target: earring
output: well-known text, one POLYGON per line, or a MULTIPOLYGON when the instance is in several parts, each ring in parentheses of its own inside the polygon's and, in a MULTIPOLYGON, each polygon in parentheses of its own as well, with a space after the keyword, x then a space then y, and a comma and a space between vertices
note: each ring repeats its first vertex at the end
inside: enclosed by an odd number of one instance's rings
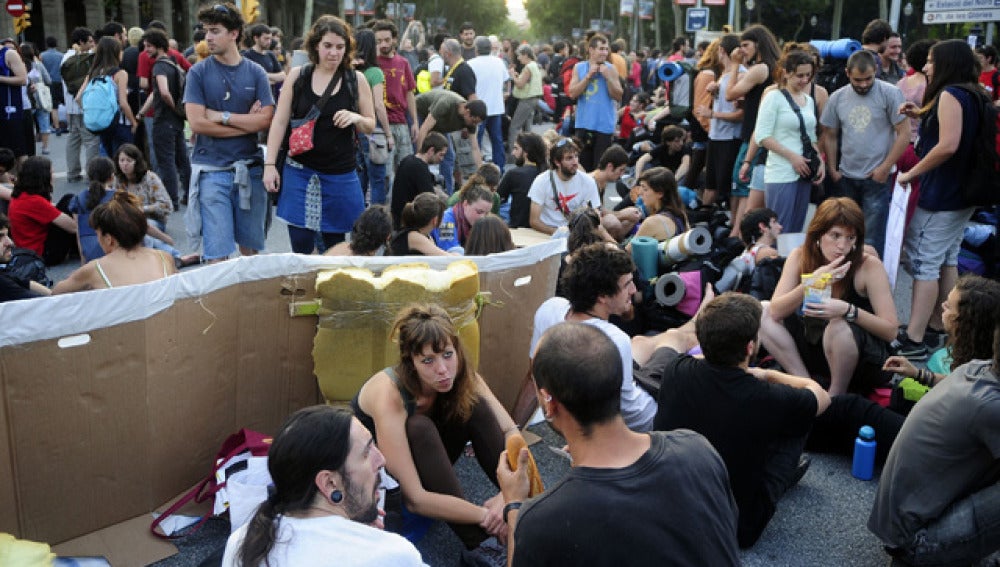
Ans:
POLYGON ((546 395, 545 397, 545 401, 547 402, 551 402, 552 400, 552 399, 551 395, 546 395))
POLYGON ((330 499, 333 504, 339 504, 343 499, 343 493, 339 490, 335 490, 330 493, 330 499))

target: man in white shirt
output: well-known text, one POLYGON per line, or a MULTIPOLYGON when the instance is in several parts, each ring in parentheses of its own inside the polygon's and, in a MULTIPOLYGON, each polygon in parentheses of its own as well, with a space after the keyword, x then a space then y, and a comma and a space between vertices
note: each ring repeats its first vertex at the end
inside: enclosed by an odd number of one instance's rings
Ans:
POLYGON ((588 205, 596 209, 602 208, 596 181, 580 169, 579 157, 580 149, 570 138, 560 138, 550 150, 550 169, 540 174, 532 184, 528 195, 531 201, 530 218, 531 228, 550 235, 560 228, 568 225, 568 221, 572 212, 588 205))
POLYGON ((502 119, 505 110, 504 101, 504 93, 510 78, 508 70, 502 59, 491 54, 491 43, 488 37, 482 36, 477 36, 474 42, 477 56, 467 61, 468 65, 472 68, 476 76, 476 96, 487 104, 487 118, 480 126, 478 132, 478 141, 481 149, 484 131, 489 130, 492 160, 503 172, 505 165, 505 153, 503 144, 502 119))
POLYGON ((531 349, 533 353, 542 336, 549 328, 566 321, 583 323, 598 328, 613 341, 619 352, 622 364, 621 413, 627 426, 634 431, 643 432, 651 430, 657 409, 657 402, 651 394, 638 385, 633 376, 633 362, 631 342, 627 334, 607 320, 610 316, 628 314, 632 309, 632 297, 636 290, 633 278, 635 266, 629 254, 616 246, 605 243, 595 243, 578 249, 564 271, 561 281, 565 297, 554 297, 544 302, 535 313, 531 349))
MULTIPOLYGON (((83 127, 83 112, 81 107, 75 100, 76 93, 70 93, 65 71, 63 71, 64 79, 63 83, 64 95, 69 133, 66 146, 67 178, 68 182, 78 182, 84 179, 80 156, 82 146, 85 156, 84 165, 98 155, 100 142, 98 137, 83 127)), ((64 54, 62 61, 63 65, 78 53, 89 53, 94 50, 95 42, 92 30, 80 27, 73 30, 71 37, 73 47, 64 54)))

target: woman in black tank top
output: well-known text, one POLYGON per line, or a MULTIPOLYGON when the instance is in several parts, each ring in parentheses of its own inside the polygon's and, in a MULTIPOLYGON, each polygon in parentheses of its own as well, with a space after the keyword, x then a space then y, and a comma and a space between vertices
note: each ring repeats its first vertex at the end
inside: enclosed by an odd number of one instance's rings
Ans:
MULTIPOLYGON (((496 470, 507 436, 517 432, 516 425, 482 378, 472 368, 454 323, 442 307, 431 304, 413 304, 403 309, 395 321, 392 334, 396 337, 400 351, 400 362, 375 374, 361 389, 352 403, 356 416, 370 429, 386 459, 386 471, 398 481, 408 509, 414 513, 448 522, 468 549, 474 549, 491 536, 505 534, 507 528, 502 516, 504 501, 500 492, 480 506, 466 501, 452 466, 470 439, 480 466, 497 487, 496 470)), ((399 528, 389 521, 394 515, 387 509, 387 529, 399 528)))

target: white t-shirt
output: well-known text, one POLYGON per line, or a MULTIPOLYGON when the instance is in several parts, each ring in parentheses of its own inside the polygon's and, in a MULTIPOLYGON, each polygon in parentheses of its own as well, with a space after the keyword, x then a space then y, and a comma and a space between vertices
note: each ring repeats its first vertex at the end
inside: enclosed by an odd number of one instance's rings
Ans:
MULTIPOLYGON (((621 410, 623 418, 628 427, 634 431, 643 432, 651 430, 657 409, 657 402, 650 394, 635 382, 632 371, 633 363, 630 339, 627 334, 613 324, 598 318, 592 318, 583 322, 604 332, 615 343, 621 357, 623 370, 621 398, 621 410)), ((569 301, 561 297, 553 297, 544 302, 538 309, 534 317, 534 326, 529 356, 533 355, 541 336, 550 328, 565 321, 570 309, 569 301)))
POLYGON ((480 55, 466 61, 473 71, 476 77, 476 96, 486 104, 488 116, 498 116, 504 114, 505 108, 503 95, 504 85, 510 78, 507 67, 499 57, 487 55, 480 55))
MULTIPOLYGON (((428 70, 431 74, 438 73, 441 78, 443 78, 445 65, 442 57, 436 53, 430 56, 428 63, 428 70)), ((442 84, 431 88, 435 89, 439 89, 443 88, 443 82, 442 84)))
POLYGON ((556 228, 568 225, 567 214, 584 207, 589 202, 594 209, 601 208, 601 202, 596 183, 589 175, 579 170, 569 181, 563 181, 558 174, 551 170, 547 170, 537 176, 530 187, 528 195, 531 201, 538 204, 542 207, 540 219, 544 224, 556 228), (561 206, 556 201, 552 186, 553 180, 557 191, 560 196, 561 206))
MULTIPOLYGON (((398 534, 387 532, 338 516, 303 519, 281 516, 275 544, 268 556, 268 564, 272 567, 294 567, 306 565, 317 567, 365 566, 380 567, 387 565, 398 566, 426 566, 416 548, 407 540, 398 534)), ((249 524, 245 524, 232 534, 228 539, 222 563, 223 567, 239 567, 238 554, 249 524)))

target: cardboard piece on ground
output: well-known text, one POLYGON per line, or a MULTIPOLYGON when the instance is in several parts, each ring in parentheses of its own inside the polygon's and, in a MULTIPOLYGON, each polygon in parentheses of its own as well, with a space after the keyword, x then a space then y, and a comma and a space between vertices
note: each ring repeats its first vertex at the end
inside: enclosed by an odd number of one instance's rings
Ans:
MULTIPOLYGON (((373 270, 400 262, 399 258, 339 259, 288 254, 244 258, 191 271, 150 284, 0 304, 0 320, 15 322, 0 329, 0 529, 23 539, 58 544, 112 526, 111 533, 94 533, 80 555, 91 549, 125 546, 116 565, 146 564, 156 559, 141 555, 144 548, 155 556, 167 552, 146 535, 152 512, 208 474, 216 451, 227 436, 243 426, 272 434, 291 411, 321 401, 310 354, 316 329, 315 317, 288 317, 288 304, 314 298, 314 271, 324 266, 374 264, 373 270), (84 334, 78 346, 60 345, 66 334, 84 334)), ((554 291, 561 243, 555 242, 475 260, 481 267, 482 285, 500 305, 486 307, 481 322, 483 332, 481 372, 506 407, 512 408, 527 368, 532 313, 554 291)), ((451 259, 427 260, 439 268, 451 259)))
POLYGON ((523 247, 553 240, 550 235, 537 231, 531 228, 521 228, 511 229, 512 239, 516 247, 523 247))
POLYGON ((131 519, 54 546, 53 550, 58 556, 75 557, 88 557, 92 556, 105 557, 113 566, 140 565, 147 565, 174 555, 178 552, 177 548, 169 542, 156 538, 149 533, 149 525, 152 520, 151 514, 144 514, 131 519))

